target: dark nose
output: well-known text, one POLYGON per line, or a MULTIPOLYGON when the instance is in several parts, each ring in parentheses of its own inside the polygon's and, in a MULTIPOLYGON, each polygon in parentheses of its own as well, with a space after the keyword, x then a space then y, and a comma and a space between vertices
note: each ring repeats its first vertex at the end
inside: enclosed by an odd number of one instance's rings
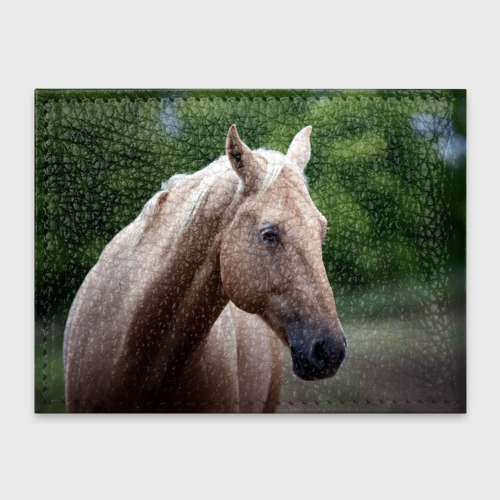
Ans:
POLYGON ((305 342, 303 339, 291 341, 291 350, 294 373, 304 380, 315 380, 334 376, 345 358, 347 346, 344 334, 339 340, 337 336, 327 335, 322 335, 315 339, 310 343, 305 342))
POLYGON ((340 345, 336 345, 338 344, 330 338, 320 338, 315 341, 312 346, 310 356, 310 360, 313 370, 316 371, 319 376, 329 376, 335 374, 345 358, 346 352, 346 340, 344 335, 340 345))

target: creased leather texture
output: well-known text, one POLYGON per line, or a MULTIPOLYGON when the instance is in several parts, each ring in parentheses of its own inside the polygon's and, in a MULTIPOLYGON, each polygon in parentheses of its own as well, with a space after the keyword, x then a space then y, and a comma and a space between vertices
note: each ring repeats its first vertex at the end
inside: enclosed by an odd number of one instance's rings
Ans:
POLYGON ((225 142, 229 127, 236 123, 241 138, 252 149, 261 148, 285 152, 295 134, 309 124, 314 128, 311 137, 312 156, 306 171, 312 201, 328 220, 329 228, 323 248, 323 259, 348 343, 347 358, 334 378, 305 382, 293 374, 289 350, 283 348, 285 373, 277 412, 465 412, 465 91, 189 90, 38 90, 35 96, 35 292, 36 314, 35 343, 35 412, 65 412, 62 342, 66 318, 78 288, 108 242, 139 214, 145 204, 173 174, 198 171, 225 153, 225 142))

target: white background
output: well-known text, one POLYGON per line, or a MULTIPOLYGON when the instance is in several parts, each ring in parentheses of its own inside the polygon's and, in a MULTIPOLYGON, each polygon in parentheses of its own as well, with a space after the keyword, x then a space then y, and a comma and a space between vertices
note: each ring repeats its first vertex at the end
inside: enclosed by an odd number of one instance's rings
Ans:
POLYGON ((498 396, 499 312, 498 273, 499 128, 498 19, 493 2, 388 1, 302 2, 275 4, 271 2, 163 2, 47 1, 39 2, 3 2, 0 11, 0 51, 1 293, 0 304, 3 321, 0 348, 0 493, 3 498, 119 498, 373 498, 377 499, 492 498, 498 493, 498 396), (468 271, 468 415, 334 415, 220 416, 81 416, 33 415, 33 296, 34 88, 187 88, 468 88, 468 271))

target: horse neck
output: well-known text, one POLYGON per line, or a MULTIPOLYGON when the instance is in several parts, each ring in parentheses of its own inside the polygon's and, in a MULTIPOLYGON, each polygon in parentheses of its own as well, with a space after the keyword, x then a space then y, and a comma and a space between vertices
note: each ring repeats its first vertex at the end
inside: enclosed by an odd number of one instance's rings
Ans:
POLYGON ((135 302, 137 306, 132 327, 138 344, 142 336, 155 336, 154 347, 157 359, 179 360, 199 345, 208 333, 228 301, 221 282, 219 261, 220 239, 221 230, 227 225, 238 202, 234 182, 225 183, 207 194, 192 214, 192 203, 198 201, 192 191, 194 182, 187 181, 167 195, 166 203, 140 239, 134 251, 139 261, 148 260, 146 282, 135 302), (220 187, 230 190, 225 196, 220 196, 220 187))

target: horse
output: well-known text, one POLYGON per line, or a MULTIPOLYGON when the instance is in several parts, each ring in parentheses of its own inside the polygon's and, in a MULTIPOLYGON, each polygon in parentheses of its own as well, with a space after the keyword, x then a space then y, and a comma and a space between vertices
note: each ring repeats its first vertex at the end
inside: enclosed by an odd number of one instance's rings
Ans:
POLYGON ((66 384, 67 412, 274 412, 278 406, 283 374, 282 344, 290 349, 294 374, 306 381, 334 376, 346 356, 346 341, 322 259, 322 246, 327 230, 327 221, 315 206, 309 194, 304 170, 311 156, 310 136, 312 127, 306 127, 295 136, 286 153, 261 149, 252 151, 239 137, 236 126, 232 124, 226 137, 226 154, 196 173, 174 175, 146 204, 136 219, 110 241, 80 287, 69 312, 64 335, 63 360, 66 384))

